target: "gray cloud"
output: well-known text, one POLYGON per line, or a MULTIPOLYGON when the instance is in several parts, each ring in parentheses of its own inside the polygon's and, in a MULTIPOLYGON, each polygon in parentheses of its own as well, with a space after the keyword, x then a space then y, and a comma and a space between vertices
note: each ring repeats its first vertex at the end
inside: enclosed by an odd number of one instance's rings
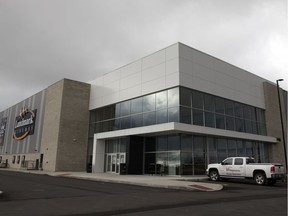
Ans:
POLYGON ((287 4, 285 0, 266 1, 262 0, 246 0, 242 1, 232 0, 185 0, 181 1, 165 0, 110 0, 104 1, 82 0, 45 0, 41 1, 33 0, 0 0, 0 110, 7 108, 63 78, 68 78, 83 81, 93 80, 101 74, 110 71, 169 45, 179 41, 207 53, 231 63, 272 81, 287 77, 287 64, 284 57, 287 52, 287 22, 285 24, 287 4))

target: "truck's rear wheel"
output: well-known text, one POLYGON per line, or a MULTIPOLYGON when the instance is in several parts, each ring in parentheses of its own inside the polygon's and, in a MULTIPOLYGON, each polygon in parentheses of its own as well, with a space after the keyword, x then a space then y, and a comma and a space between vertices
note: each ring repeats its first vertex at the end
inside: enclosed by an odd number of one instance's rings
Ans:
POLYGON ((214 181, 218 181, 219 179, 219 174, 217 170, 212 170, 209 172, 209 176, 210 180, 214 181))
POLYGON ((264 173, 259 173, 261 172, 257 173, 254 175, 254 179, 256 183, 256 184, 260 185, 264 185, 266 181, 266 177, 264 173))

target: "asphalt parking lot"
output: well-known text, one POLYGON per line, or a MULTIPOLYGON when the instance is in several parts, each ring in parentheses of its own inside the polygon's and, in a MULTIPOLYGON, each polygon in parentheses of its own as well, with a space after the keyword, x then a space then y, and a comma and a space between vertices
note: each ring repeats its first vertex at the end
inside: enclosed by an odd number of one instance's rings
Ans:
POLYGON ((1 216, 65 216, 106 216, 110 215, 133 216, 151 216, 155 215, 160 216, 188 216, 195 215, 200 216, 213 215, 220 216, 227 215, 240 216, 264 215, 287 216, 287 185, 283 183, 277 184, 274 186, 260 186, 253 183, 255 182, 244 182, 233 180, 226 182, 216 182, 224 185, 223 190, 213 192, 181 190, 166 188, 158 188, 146 186, 140 186, 121 183, 115 183, 69 178, 62 176, 57 176, 39 175, 6 171, 0 170, 0 186, 4 193, 0 198, 0 204, 1 216))

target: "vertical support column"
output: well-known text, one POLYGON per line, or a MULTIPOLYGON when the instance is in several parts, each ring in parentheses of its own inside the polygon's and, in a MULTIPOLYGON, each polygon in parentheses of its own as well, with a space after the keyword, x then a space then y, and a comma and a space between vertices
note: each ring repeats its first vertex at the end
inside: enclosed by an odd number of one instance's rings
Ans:
MULTIPOLYGON (((285 159, 283 145, 282 131, 281 126, 280 111, 278 98, 277 89, 276 85, 266 82, 264 82, 263 85, 264 89, 265 103, 266 108, 265 111, 266 123, 267 131, 267 135, 270 136, 276 137, 279 141, 278 143, 272 145, 271 147, 270 158, 271 162, 278 162, 282 164, 285 164, 285 159)), ((280 92, 280 97, 283 98, 284 91, 282 89, 280 92)), ((284 122, 284 130, 287 131, 287 122, 284 122)), ((286 119, 286 112, 283 112, 283 119, 286 119)), ((282 110, 285 110, 284 103, 282 103, 282 110)), ((286 136, 286 141, 287 139, 287 134, 286 136)))
POLYGON ((93 148, 92 165, 92 172, 97 173, 102 173, 104 172, 105 148, 105 140, 103 140, 97 139, 95 135, 94 134, 93 148))

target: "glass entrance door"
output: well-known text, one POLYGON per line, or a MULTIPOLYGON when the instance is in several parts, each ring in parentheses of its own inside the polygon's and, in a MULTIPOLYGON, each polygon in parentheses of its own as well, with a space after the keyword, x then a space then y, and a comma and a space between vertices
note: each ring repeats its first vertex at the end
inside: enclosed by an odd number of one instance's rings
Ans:
POLYGON ((106 155, 106 172, 113 173, 119 173, 120 171, 120 164, 126 162, 126 153, 110 153, 106 155))

